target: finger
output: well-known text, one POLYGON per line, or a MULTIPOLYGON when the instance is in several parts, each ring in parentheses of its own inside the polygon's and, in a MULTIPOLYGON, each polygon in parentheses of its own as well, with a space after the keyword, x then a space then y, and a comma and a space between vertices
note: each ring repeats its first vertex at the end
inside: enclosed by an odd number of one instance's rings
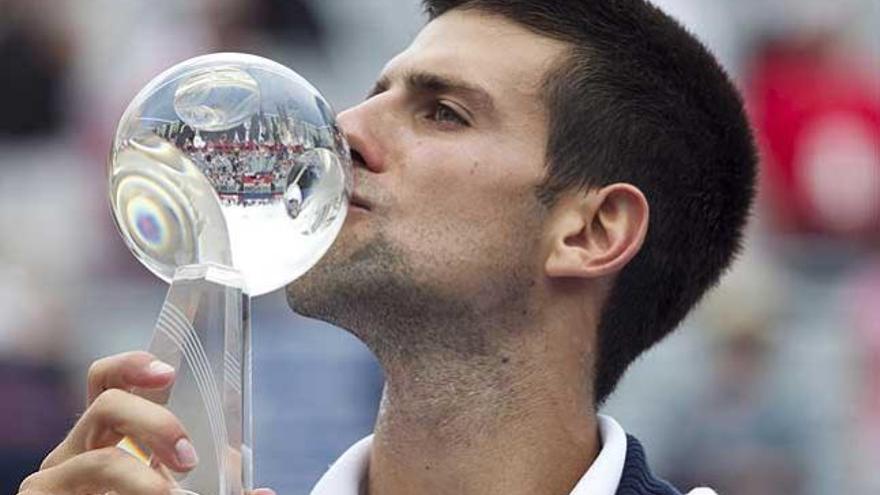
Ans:
POLYGON ((88 404, 92 403, 102 392, 112 388, 117 388, 128 390, 134 387, 151 389, 168 387, 174 379, 174 368, 167 364, 158 360, 151 354, 141 351, 133 351, 103 358, 96 361, 91 365, 88 374, 88 404))
POLYGON ((199 461, 181 422, 167 409, 143 398, 118 389, 110 389, 100 395, 77 423, 62 444, 45 459, 43 468, 55 466, 83 452, 115 445, 126 436, 137 440, 149 448, 162 464, 177 472, 184 472, 193 468, 199 461))
POLYGON ((113 446, 101 449, 90 451, 74 457, 59 465, 36 473, 24 480, 19 489, 19 495, 71 495, 85 493, 103 493, 112 492, 129 495, 170 495, 171 482, 120 449, 113 446))
POLYGON ((48 493, 47 493, 38 489, 36 489, 24 490, 20 488, 17 494, 18 495, 53 495, 48 493))
POLYGON ((260 489, 256 489, 249 493, 249 495, 276 495, 276 492, 274 490, 267 488, 258 488, 260 489))

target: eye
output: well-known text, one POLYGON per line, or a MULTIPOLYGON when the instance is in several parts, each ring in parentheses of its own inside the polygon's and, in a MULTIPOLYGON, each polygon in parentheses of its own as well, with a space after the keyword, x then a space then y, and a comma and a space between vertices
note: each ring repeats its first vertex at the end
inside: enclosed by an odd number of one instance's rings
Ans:
POLYGON ((429 118, 437 122, 445 124, 450 124, 458 126, 467 126, 469 125, 468 121, 449 105, 442 102, 436 102, 429 118))
POLYGON ((368 100, 384 92, 388 89, 387 84, 381 81, 377 81, 374 85, 366 95, 365 100, 368 100))

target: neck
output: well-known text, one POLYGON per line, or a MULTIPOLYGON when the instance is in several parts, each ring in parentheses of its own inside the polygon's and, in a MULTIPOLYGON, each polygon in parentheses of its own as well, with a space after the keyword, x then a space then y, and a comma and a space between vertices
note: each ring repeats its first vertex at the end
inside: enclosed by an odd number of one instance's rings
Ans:
POLYGON ((543 331, 512 348, 502 346, 483 355, 463 357, 441 353, 410 359, 383 360, 387 380, 375 432, 369 470, 369 495, 440 494, 536 494, 561 495, 569 493, 596 457, 599 447, 597 422, 583 372, 583 350, 569 338, 553 340, 554 331, 543 331))

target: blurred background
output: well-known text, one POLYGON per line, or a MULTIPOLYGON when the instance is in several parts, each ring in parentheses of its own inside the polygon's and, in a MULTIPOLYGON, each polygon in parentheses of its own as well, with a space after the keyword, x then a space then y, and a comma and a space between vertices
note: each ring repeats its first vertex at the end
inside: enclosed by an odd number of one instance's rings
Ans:
MULTIPOLYGON (((734 270, 673 337, 639 360, 605 410, 643 440, 658 472, 686 489, 704 483, 726 495, 880 493, 880 227, 880 4, 875 0, 657 0, 658 4, 696 33, 719 57, 743 91, 762 151, 761 192, 746 251, 734 270)), ((120 0, 0 0, 0 433, 0 493, 12 493, 71 426, 84 405, 84 381, 89 362, 101 356, 146 346, 167 287, 136 262, 113 228, 106 201, 105 161, 117 119, 133 95, 158 72, 187 57, 214 51, 243 51, 268 56, 294 68, 321 89, 338 111, 361 100, 385 62, 408 43, 423 23, 417 0, 199 0, 179 3, 120 0)), ((279 291, 254 301, 255 481, 285 494, 306 493, 334 459, 372 428, 382 382, 381 372, 366 349, 347 333, 292 315, 279 291)))

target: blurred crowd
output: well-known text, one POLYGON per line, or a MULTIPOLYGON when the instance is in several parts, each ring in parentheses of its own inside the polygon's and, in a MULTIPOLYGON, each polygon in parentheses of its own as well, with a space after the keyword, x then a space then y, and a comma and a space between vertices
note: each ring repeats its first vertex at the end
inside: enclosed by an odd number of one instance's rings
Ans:
MULTIPOLYGON (((679 332, 635 365, 605 410, 647 443, 662 474, 685 488, 706 483, 725 495, 880 493, 880 279, 880 36, 880 5, 874 0, 658 0, 654 1, 688 27, 714 51, 740 86, 760 144, 762 162, 760 196, 743 258, 679 332)), ((166 289, 129 254, 113 228, 106 201, 106 159, 115 124, 131 97, 156 73, 188 57, 217 50, 262 54, 294 68, 323 91, 337 111, 360 100, 385 62, 408 42, 423 22, 417 0, 200 0, 185 2, 148 2, 132 0, 0 0, 0 273, 0 493, 11 493, 73 423, 82 406, 85 372, 93 358, 145 346, 166 289)), ((303 493, 348 445, 371 430, 382 379, 374 360, 352 336, 291 315, 278 293, 256 300, 254 321, 256 481, 281 493, 303 493)))

